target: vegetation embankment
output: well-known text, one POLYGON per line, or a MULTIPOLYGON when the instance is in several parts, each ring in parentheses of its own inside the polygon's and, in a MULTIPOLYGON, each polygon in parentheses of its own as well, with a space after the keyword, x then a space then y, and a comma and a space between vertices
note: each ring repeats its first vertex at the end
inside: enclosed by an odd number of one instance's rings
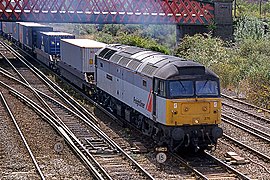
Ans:
POLYGON ((190 36, 186 36, 180 44, 176 48, 176 35, 174 26, 160 25, 105 25, 98 26, 90 25, 77 25, 76 30, 83 36, 91 36, 91 38, 108 43, 118 43, 142 47, 157 51, 182 57, 199 62, 210 68, 220 76, 222 87, 232 90, 239 94, 244 94, 250 102, 263 107, 270 108, 270 41, 267 23, 260 19, 261 16, 268 18, 270 10, 270 3, 263 4, 261 12, 259 12, 258 4, 247 3, 244 1, 238 1, 236 15, 239 17, 235 19, 234 36, 234 42, 225 42, 218 38, 213 37, 209 34, 190 36))

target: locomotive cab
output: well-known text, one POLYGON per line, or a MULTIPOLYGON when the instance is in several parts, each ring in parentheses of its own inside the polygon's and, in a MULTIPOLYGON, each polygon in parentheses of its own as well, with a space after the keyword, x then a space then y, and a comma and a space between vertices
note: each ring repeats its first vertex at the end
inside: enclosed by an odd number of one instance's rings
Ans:
MULTIPOLYGON (((222 129, 217 126, 221 123, 221 108, 220 87, 219 78, 211 71, 197 64, 193 64, 193 66, 186 66, 181 73, 181 68, 178 68, 178 72, 166 79, 155 78, 154 83, 154 95, 153 102, 154 106, 153 111, 153 119, 163 124, 170 129, 171 134, 169 135, 173 141, 169 143, 178 144, 179 147, 188 146, 196 147, 198 149, 206 149, 206 144, 212 146, 216 144, 218 138, 222 137, 222 129), (165 114, 164 109, 166 109, 165 114)), ((172 146, 177 147, 177 145, 172 146)))

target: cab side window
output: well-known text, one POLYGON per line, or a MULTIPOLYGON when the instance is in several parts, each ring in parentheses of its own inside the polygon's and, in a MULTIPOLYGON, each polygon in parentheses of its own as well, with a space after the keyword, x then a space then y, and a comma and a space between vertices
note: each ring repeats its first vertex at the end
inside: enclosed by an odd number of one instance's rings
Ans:
POLYGON ((165 97, 166 95, 166 86, 165 81, 160 80, 156 79, 155 81, 155 85, 154 89, 155 87, 155 92, 157 95, 165 97))
POLYGON ((160 81, 159 84, 159 95, 165 97, 166 94, 165 89, 166 91, 165 82, 164 81, 160 81))

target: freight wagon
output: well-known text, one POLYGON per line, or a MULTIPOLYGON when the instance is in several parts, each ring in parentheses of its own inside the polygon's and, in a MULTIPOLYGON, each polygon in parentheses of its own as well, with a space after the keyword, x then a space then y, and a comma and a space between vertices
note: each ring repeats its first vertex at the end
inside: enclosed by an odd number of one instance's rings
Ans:
POLYGON ((12 22, 2 22, 2 29, 4 36, 5 37, 9 39, 10 39, 10 38, 12 35, 12 22))
POLYGON ((95 77, 94 78, 95 70, 95 61, 94 63, 95 54, 97 51, 106 46, 106 44, 99 42, 87 39, 62 39, 60 44, 61 48, 61 53, 60 51, 61 59, 58 64, 60 68, 60 74, 73 83, 79 87, 83 89, 85 88, 84 86, 85 82, 90 83, 94 81, 95 77))
POLYGON ((37 59, 38 59, 52 69, 57 72, 58 71, 57 64, 60 59, 60 43, 61 39, 75 39, 75 36, 71 34, 63 32, 38 32, 37 45, 34 52, 36 55, 37 59))
POLYGON ((24 23, 19 23, 19 41, 22 46, 22 48, 33 51, 36 46, 37 48, 37 35, 39 31, 47 32, 49 31, 53 31, 53 28, 51 27, 36 23, 30 22, 22 22, 24 23))
POLYGON ((60 32, 38 32, 37 42, 37 46, 36 47, 44 52, 54 56, 60 56, 60 40, 63 39, 75 39, 75 35, 69 34, 70 33, 60 32))

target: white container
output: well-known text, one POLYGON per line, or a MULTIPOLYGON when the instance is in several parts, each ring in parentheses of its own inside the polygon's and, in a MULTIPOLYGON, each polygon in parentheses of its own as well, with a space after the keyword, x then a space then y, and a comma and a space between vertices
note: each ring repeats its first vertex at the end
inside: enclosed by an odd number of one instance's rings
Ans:
POLYGON ((61 61, 71 66, 79 71, 84 73, 91 72, 95 72, 95 61, 94 63, 95 54, 97 51, 106 46, 106 45, 107 44, 88 39, 61 39, 60 45, 60 49, 61 61))

